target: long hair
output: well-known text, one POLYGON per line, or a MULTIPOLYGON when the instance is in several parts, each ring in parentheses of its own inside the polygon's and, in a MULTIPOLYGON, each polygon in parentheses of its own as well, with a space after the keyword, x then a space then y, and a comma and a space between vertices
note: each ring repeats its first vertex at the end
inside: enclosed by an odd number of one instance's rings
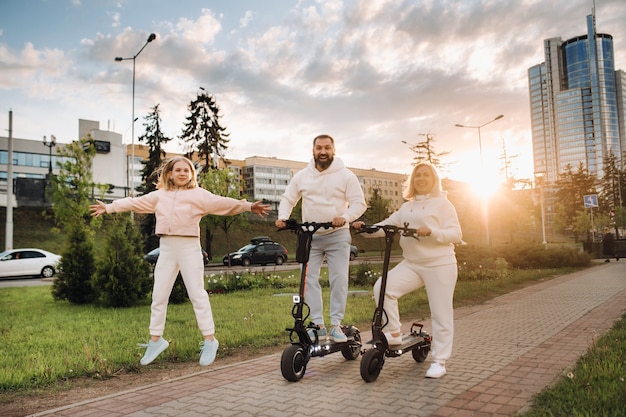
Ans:
POLYGON ((432 197, 439 197, 443 192, 440 177, 438 172, 436 168, 430 163, 426 161, 422 161, 415 165, 412 172, 410 176, 407 180, 404 188, 403 197, 407 200, 411 200, 417 195, 414 184, 414 177, 416 172, 419 167, 425 166, 430 169, 434 179, 434 183, 432 188, 429 193, 432 197))
POLYGON ((176 187, 173 181, 169 178, 169 174, 172 172, 174 165, 178 162, 183 161, 188 164, 191 172, 191 178, 185 187, 185 188, 189 189, 198 187, 197 179, 196 174, 196 170, 193 164, 189 159, 182 156, 177 156, 165 161, 159 169, 159 178, 156 187, 158 189, 174 190, 176 187))

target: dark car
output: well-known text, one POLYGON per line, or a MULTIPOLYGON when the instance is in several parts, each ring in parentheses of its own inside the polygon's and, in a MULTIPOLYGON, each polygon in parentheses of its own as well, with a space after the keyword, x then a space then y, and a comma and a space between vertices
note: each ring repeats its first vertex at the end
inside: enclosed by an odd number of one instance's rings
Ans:
POLYGON ((230 258, 230 265, 237 265, 248 266, 252 264, 257 264, 266 265, 270 263, 280 265, 287 261, 288 257, 288 251, 279 243, 272 241, 267 237, 257 237, 252 239, 250 244, 246 245, 235 252, 229 254, 224 256, 223 261, 223 265, 229 265, 230 258))
POLYGON ((358 248, 354 245, 350 245, 350 261, 354 260, 358 255, 358 248))
MULTIPOLYGON (((158 258, 160 253, 160 248, 157 247, 144 256, 144 259, 150 263, 151 264, 156 264, 158 258)), ((208 253, 204 250, 202 250, 203 260, 205 266, 209 265, 209 260, 208 253)))

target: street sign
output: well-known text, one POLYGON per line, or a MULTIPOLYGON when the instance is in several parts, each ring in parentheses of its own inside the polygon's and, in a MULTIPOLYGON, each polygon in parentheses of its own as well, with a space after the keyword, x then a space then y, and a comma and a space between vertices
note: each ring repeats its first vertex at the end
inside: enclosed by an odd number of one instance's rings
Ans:
POLYGON ((598 201, 597 194, 592 194, 590 195, 585 195, 584 198, 584 206, 585 208, 589 208, 598 207, 598 201))

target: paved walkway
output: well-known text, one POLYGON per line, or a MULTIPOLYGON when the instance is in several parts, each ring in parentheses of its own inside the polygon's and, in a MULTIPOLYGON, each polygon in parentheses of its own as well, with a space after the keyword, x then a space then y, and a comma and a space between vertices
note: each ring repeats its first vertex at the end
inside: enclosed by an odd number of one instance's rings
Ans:
MULTIPOLYGON (((416 363, 410 354, 387 359, 378 379, 370 384, 360 378, 359 361, 346 361, 340 353, 312 358, 302 379, 295 383, 284 381, 280 369, 280 353, 221 367, 218 361, 206 371, 39 413, 34 416, 239 416, 374 416, 424 416, 447 417, 512 416, 527 407, 532 397, 570 368, 599 335, 607 331, 622 314, 626 305, 626 262, 612 262, 551 280, 494 299, 482 305, 457 309, 455 319, 455 342, 453 356, 447 364, 448 374, 437 380, 423 378, 430 361, 416 363)), ((371 333, 368 328, 362 334, 362 340, 369 340, 371 333)), ((425 331, 430 332, 430 322, 425 321, 425 331)))

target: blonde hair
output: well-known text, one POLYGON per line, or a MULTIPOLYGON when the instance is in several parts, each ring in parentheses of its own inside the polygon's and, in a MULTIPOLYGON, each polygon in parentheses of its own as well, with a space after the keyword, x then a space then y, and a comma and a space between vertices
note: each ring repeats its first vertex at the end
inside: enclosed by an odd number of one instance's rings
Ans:
POLYGON ((193 164, 189 159, 182 156, 177 156, 165 161, 159 169, 159 178, 156 187, 158 189, 174 190, 176 187, 173 181, 170 177, 170 175, 173 170, 174 165, 178 162, 182 161, 188 164, 191 172, 191 178, 185 187, 185 188, 189 189, 198 187, 196 172, 196 170, 193 164))
POLYGON ((430 163, 426 161, 423 161, 416 164, 410 176, 406 181, 404 189, 403 196, 406 200, 410 200, 414 198, 417 194, 414 184, 414 177, 416 172, 419 167, 425 166, 430 169, 434 179, 434 183, 432 188, 429 193, 432 197, 439 197, 442 193, 442 189, 440 177, 438 172, 436 168, 430 163))

